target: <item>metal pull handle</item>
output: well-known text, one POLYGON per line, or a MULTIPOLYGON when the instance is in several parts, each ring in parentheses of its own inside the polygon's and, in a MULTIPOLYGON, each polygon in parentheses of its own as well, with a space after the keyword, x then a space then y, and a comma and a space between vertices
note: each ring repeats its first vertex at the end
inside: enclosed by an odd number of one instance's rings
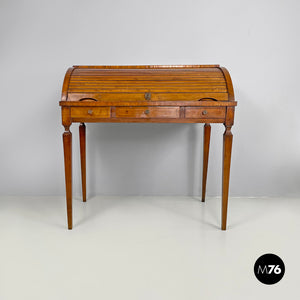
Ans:
POLYGON ((205 110, 201 112, 203 113, 201 114, 206 115, 207 113, 207 111, 205 110))
POLYGON ((149 114, 150 112, 148 109, 144 111, 145 114, 149 114))
POLYGON ((87 113, 90 115, 94 114, 93 113, 93 110, 91 109, 89 109, 87 113))

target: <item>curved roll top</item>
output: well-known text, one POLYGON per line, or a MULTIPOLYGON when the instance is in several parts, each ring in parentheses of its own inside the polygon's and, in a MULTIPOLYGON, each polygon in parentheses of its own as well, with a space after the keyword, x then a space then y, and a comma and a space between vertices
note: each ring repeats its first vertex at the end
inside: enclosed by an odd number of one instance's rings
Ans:
POLYGON ((205 100, 228 101, 234 101, 234 94, 231 79, 227 70, 217 65, 193 65, 189 66, 76 66, 69 68, 66 74, 63 86, 62 97, 62 101, 157 101, 198 101, 205 100))

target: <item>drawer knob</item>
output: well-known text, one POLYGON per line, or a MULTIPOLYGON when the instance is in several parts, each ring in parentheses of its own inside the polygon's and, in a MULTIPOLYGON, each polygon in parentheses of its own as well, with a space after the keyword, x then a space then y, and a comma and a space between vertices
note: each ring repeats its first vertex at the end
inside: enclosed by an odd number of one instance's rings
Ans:
POLYGON ((207 111, 205 110, 201 113, 204 115, 208 114, 207 113, 207 111))
POLYGON ((88 112, 89 115, 92 115, 93 114, 93 110, 91 109, 89 109, 88 112))
POLYGON ((148 109, 144 111, 145 114, 149 114, 150 112, 148 109))

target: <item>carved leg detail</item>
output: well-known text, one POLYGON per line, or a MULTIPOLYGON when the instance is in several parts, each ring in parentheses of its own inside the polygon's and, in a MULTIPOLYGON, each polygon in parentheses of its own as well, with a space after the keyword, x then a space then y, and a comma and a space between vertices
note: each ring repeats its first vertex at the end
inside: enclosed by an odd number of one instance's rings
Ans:
POLYGON ((65 167, 65 174, 66 194, 67 213, 68 225, 68 229, 72 229, 72 133, 70 132, 68 126, 64 129, 66 130, 63 134, 64 159, 65 167))
POLYGON ((81 166, 81 170, 82 188, 82 192, 83 202, 86 202, 86 127, 84 123, 81 123, 79 127, 80 148, 81 166))
POLYGON ((202 202, 204 202, 205 201, 206 191, 207 173, 208 167, 209 152, 210 142, 211 127, 210 124, 206 124, 204 125, 203 142, 203 165, 202 184, 202 202))
POLYGON ((222 230, 226 230, 227 218, 228 196, 229 188, 230 166, 231 160, 231 156, 232 142, 233 136, 231 132, 231 126, 226 126, 226 128, 223 137, 223 160, 222 191, 222 224, 221 228, 222 230))

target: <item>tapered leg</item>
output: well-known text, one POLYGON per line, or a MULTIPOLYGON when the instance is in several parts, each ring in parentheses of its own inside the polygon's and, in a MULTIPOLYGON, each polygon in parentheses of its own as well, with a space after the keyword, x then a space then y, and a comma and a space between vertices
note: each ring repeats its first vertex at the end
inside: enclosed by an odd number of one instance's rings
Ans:
POLYGON ((82 192, 83 202, 86 202, 86 127, 84 123, 81 123, 79 127, 80 148, 81 166, 81 170, 82 188, 82 192))
POLYGON ((227 217, 228 198, 229 184, 230 170, 231 156, 232 142, 233 136, 231 132, 231 126, 227 126, 224 133, 223 138, 223 160, 222 191, 222 224, 221 229, 226 231, 227 217))
POLYGON ((67 213, 68 225, 68 229, 72 229, 72 134, 69 130, 69 128, 66 128, 66 130, 63 134, 64 157, 65 169, 65 173, 66 195, 67 213))
POLYGON ((206 124, 204 125, 203 142, 203 166, 202 185, 202 202, 206 201, 205 200, 206 190, 207 174, 208 166, 209 152, 210 140, 211 128, 210 124, 206 124))

